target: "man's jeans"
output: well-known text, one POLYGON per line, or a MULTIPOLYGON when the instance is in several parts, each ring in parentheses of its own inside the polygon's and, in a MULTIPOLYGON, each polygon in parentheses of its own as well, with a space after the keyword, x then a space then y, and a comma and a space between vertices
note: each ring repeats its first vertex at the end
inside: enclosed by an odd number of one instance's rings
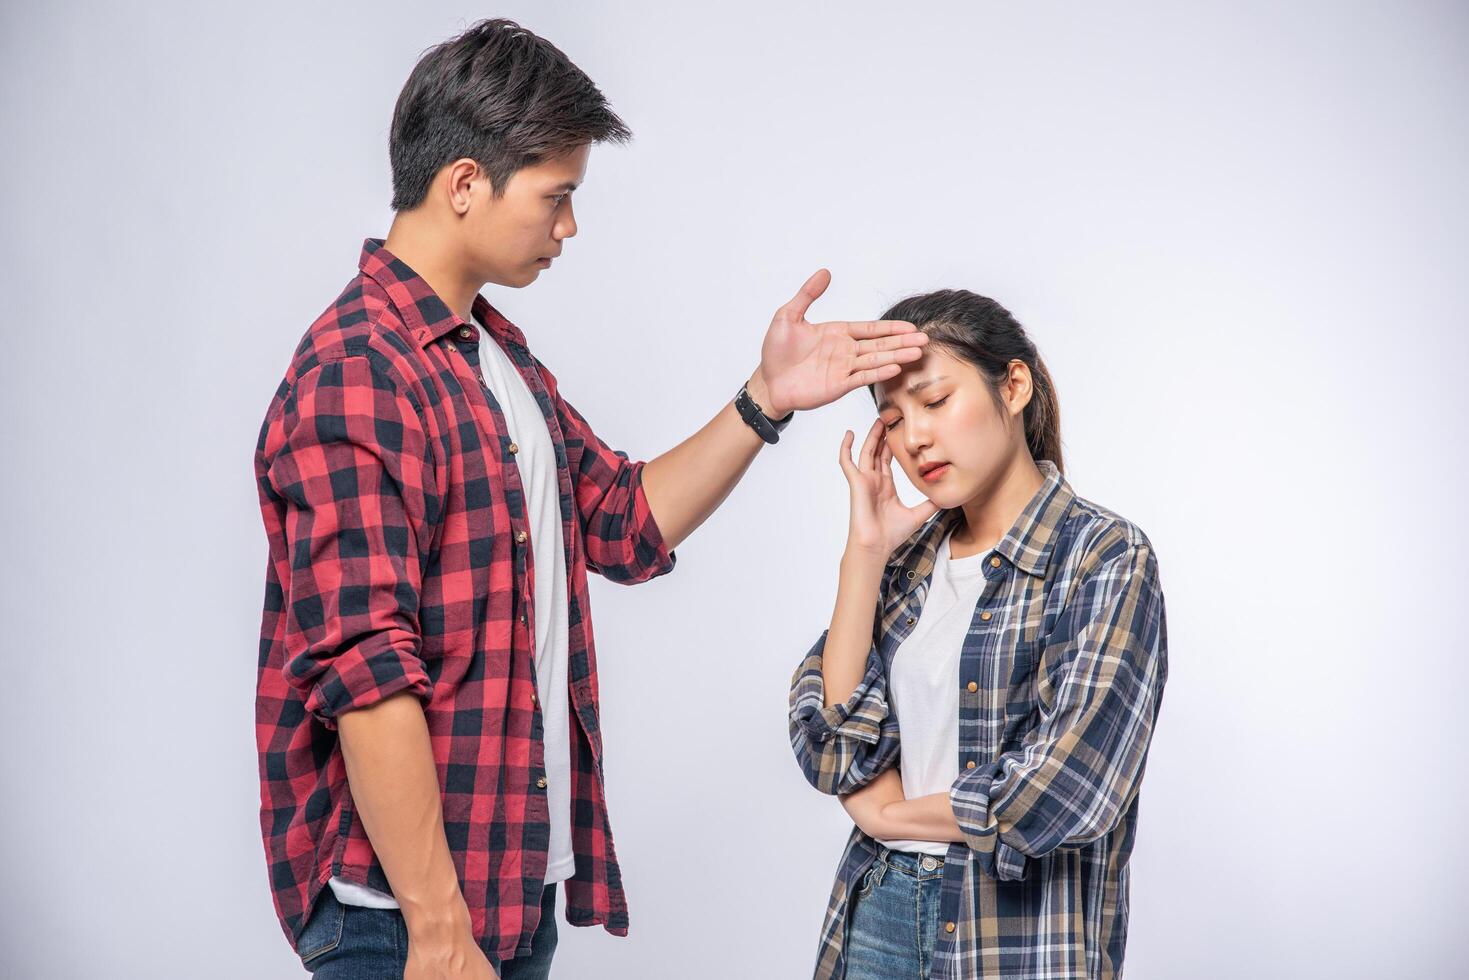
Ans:
MULTIPOLYGON (((325 887, 297 943, 298 953, 315 980, 401 980, 407 963, 408 933, 401 911, 344 905, 325 887)), ((544 888, 540 922, 532 940, 532 953, 502 963, 492 956, 488 958, 502 980, 546 980, 557 943, 555 883, 544 888)))
POLYGON ((880 846, 879 856, 864 876, 856 894, 846 942, 846 980, 892 980, 896 978, 928 978, 939 920, 944 858, 923 854, 895 851, 880 846))

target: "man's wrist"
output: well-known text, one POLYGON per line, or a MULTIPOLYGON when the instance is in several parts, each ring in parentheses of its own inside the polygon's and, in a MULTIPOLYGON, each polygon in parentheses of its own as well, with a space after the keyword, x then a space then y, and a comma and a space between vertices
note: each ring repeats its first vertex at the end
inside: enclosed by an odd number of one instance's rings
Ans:
POLYGON ((773 421, 778 421, 788 415, 790 410, 782 406, 776 405, 772 400, 772 395, 762 369, 757 369, 744 386, 750 397, 760 408, 763 414, 773 421))
POLYGON ((457 889, 452 899, 441 900, 432 903, 400 900, 400 907, 408 931, 425 941, 449 940, 457 937, 459 933, 470 928, 471 921, 466 901, 457 889))

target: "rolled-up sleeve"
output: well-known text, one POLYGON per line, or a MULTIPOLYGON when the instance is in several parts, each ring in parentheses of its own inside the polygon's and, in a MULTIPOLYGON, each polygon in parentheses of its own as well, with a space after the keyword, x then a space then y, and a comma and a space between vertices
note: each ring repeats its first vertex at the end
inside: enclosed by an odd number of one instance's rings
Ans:
POLYGON ((825 630, 794 672, 790 689, 789 733, 795 756, 807 780, 819 791, 833 795, 853 792, 898 762, 900 744, 898 727, 888 707, 886 672, 876 647, 870 649, 863 678, 846 702, 826 706, 822 662, 827 634, 825 630))
POLYGON ((673 570, 677 554, 668 548, 653 515, 641 481, 646 462, 630 460, 625 452, 613 450, 597 436, 585 418, 561 396, 553 375, 537 360, 536 365, 545 379, 565 442, 588 568, 610 581, 630 585, 644 582, 673 570))
POLYGON ((288 683, 302 692, 306 709, 331 729, 341 714, 373 704, 406 690, 426 700, 433 689, 423 660, 418 619, 423 544, 428 540, 427 515, 438 499, 433 491, 434 472, 421 419, 402 387, 364 355, 325 362, 297 380, 284 404, 266 478, 270 487, 284 502, 284 535, 287 548, 285 658, 284 672, 288 683))
POLYGON ((1145 544, 1130 544, 1086 577, 1058 620, 1042 661, 1047 676, 1056 678, 1052 703, 1037 726, 1017 749, 1003 754, 992 764, 963 772, 951 787, 950 802, 966 841, 987 874, 1004 881, 1024 878, 1029 862, 1062 847, 1086 844, 1113 831, 1134 801, 1160 705, 1166 674, 1166 630, 1163 599, 1152 550, 1145 544))

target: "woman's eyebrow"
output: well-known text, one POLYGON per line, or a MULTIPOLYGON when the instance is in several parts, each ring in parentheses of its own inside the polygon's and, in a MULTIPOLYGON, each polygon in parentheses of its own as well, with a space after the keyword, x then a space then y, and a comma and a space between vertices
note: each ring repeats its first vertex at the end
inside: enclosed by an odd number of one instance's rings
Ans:
MULTIPOLYGON (((947 376, 939 376, 913 382, 906 388, 906 393, 911 396, 940 381, 945 380, 947 376)), ((883 411, 891 406, 891 400, 885 396, 879 401, 877 408, 879 412, 883 411)))

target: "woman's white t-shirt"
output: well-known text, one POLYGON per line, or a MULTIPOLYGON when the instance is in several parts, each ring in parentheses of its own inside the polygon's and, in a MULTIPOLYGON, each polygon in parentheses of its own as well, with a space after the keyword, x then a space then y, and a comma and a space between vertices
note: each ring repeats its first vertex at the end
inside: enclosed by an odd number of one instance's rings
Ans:
MULTIPOLYGON (((947 794, 959 773, 958 724, 961 652, 985 584, 984 563, 988 551, 957 559, 951 557, 948 535, 940 544, 926 598, 916 624, 895 653, 889 673, 889 702, 899 722, 901 737, 900 773, 905 797, 909 799, 940 793, 947 794)), ((943 856, 951 845, 947 842, 903 840, 879 840, 891 849, 943 856)))

